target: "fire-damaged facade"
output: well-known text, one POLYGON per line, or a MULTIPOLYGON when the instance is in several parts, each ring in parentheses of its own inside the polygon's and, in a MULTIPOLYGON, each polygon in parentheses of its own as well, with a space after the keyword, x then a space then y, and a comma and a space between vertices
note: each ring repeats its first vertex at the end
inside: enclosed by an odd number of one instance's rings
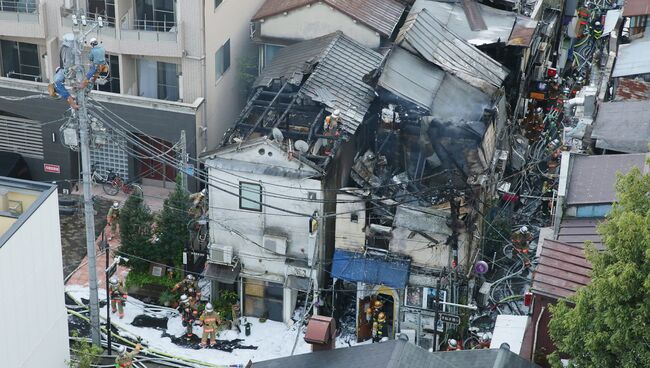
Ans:
MULTIPOLYGON (((304 292, 325 287, 325 275, 334 247, 333 230, 336 190, 348 182, 350 169, 359 143, 360 129, 375 98, 373 88, 363 82, 363 77, 380 66, 382 56, 340 32, 284 47, 255 81, 252 95, 233 128, 227 132, 220 148, 203 156, 214 186, 229 188, 230 193, 210 188, 210 237, 213 241, 206 273, 218 281, 213 283, 213 292, 218 294, 220 290, 239 290, 244 315, 268 318, 289 323, 299 300, 305 302, 304 292)), ((315 292, 314 301, 320 297, 315 292)))
MULTIPOLYGON (((506 68, 449 29, 425 8, 408 16, 396 39, 395 44, 384 59, 380 68, 366 78, 376 87, 378 110, 369 149, 358 153, 350 176, 361 189, 348 188, 337 197, 336 248, 332 262, 332 274, 335 289, 356 290, 356 335, 359 342, 371 338, 372 321, 367 312, 379 300, 386 315, 387 334, 390 339, 399 331, 412 334, 420 346, 429 347, 432 343, 434 327, 435 299, 458 301, 467 285, 466 279, 476 254, 474 239, 480 226, 478 222, 482 204, 494 190, 501 153, 499 149, 506 120, 506 98, 503 86, 509 72, 506 68), (448 279, 449 269, 456 275, 454 280, 448 279)), ((449 308, 444 304, 437 304, 442 312, 449 308)))

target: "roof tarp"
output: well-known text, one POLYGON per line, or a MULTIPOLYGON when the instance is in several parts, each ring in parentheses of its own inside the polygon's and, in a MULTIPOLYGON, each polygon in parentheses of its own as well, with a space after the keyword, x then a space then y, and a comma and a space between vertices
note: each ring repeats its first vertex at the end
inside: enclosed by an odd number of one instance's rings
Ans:
POLYGON ((391 259, 386 257, 378 257, 340 250, 336 250, 333 258, 332 273, 332 277, 352 282, 362 282, 375 285, 385 285, 397 289, 405 289, 408 279, 410 261, 404 260, 391 259))

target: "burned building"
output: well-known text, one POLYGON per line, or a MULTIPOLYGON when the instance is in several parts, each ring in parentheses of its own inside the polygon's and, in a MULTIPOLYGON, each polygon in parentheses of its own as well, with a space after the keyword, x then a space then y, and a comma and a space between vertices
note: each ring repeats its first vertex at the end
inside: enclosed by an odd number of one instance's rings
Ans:
POLYGON ((381 55, 360 44, 339 31, 325 36, 295 44, 282 49, 254 83, 254 90, 234 127, 226 133, 221 148, 202 155, 213 185, 228 188, 228 192, 210 189, 210 238, 214 239, 208 261, 207 274, 216 280, 213 284, 214 296, 221 290, 239 291, 244 315, 269 318, 289 323, 298 305, 305 303, 306 294, 318 299, 319 289, 325 287, 325 272, 333 251, 333 217, 328 215, 336 210, 336 189, 346 182, 356 151, 357 135, 375 98, 374 90, 362 81, 364 75, 377 68, 381 61, 381 55))

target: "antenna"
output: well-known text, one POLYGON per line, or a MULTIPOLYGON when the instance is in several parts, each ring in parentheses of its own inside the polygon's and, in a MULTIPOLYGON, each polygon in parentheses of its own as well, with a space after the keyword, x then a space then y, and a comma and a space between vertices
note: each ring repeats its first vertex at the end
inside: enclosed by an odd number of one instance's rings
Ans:
POLYGON ((307 153, 309 149, 309 144, 306 142, 302 140, 297 140, 294 145, 296 149, 297 150, 303 154, 307 153))
POLYGON ((272 135, 275 141, 279 143, 281 143, 284 141, 284 137, 280 129, 276 128, 273 128, 272 131, 272 135))

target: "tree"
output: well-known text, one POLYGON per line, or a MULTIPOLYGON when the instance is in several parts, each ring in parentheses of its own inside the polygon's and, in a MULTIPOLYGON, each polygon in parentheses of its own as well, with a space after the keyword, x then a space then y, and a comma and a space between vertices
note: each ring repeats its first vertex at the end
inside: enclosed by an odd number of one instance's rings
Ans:
MULTIPOLYGON (((580 367, 650 367, 650 334, 647 329, 650 318, 650 174, 642 174, 635 167, 628 175, 618 177, 617 186, 618 201, 614 206, 606 222, 599 227, 606 249, 600 252, 596 251, 592 245, 587 244, 587 256, 593 267, 591 283, 577 292, 568 302, 561 302, 550 309, 553 317, 549 325, 551 336, 559 351, 569 355, 573 365, 580 367)), ((557 367, 557 355, 554 359, 557 367)))
POLYGON ((153 216, 150 210, 144 201, 141 195, 130 195, 126 201, 120 213, 121 244, 120 249, 122 252, 126 253, 125 257, 129 259, 128 266, 135 272, 147 272, 149 268, 149 263, 145 260, 157 258, 151 243, 153 232, 152 233, 153 216), (130 257, 127 255, 134 255, 130 257))
POLYGON ((191 219, 189 212, 191 204, 188 192, 182 187, 180 175, 176 177, 176 185, 174 190, 164 202, 163 209, 158 220, 158 236, 159 240, 156 245, 157 254, 161 257, 155 260, 165 264, 179 266, 182 264, 182 252, 189 235, 187 226, 191 219))

